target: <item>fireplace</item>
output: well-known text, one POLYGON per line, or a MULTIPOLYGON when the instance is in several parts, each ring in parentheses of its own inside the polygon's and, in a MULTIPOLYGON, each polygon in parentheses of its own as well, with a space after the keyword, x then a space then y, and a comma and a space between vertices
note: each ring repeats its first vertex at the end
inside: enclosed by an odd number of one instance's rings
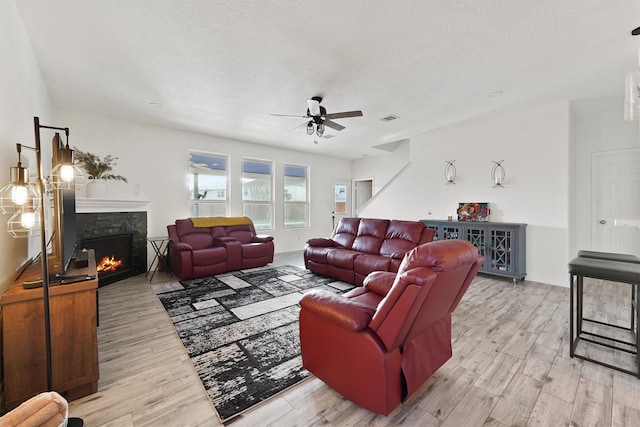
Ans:
POLYGON ((115 235, 80 240, 80 247, 88 249, 94 249, 99 281, 99 286, 103 286, 131 276, 132 274, 132 233, 115 235))
POLYGON ((99 286, 103 286, 123 279, 130 276, 145 273, 147 269, 147 212, 91 212, 91 213, 76 213, 77 237, 80 244, 77 248, 94 248, 96 255, 96 264, 100 263, 104 257, 114 257, 114 262, 121 261, 122 265, 113 270, 106 270, 99 273, 99 286))

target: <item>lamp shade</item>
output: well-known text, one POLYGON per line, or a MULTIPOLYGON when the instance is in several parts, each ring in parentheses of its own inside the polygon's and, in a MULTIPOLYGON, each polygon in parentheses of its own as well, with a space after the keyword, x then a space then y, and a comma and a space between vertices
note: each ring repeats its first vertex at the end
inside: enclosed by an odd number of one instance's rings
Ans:
POLYGON ((30 209, 23 209, 25 210, 18 211, 14 213, 7 223, 7 231, 11 234, 13 238, 22 238, 35 236, 40 234, 39 220, 39 216, 38 212, 30 209))
MULTIPOLYGON (((73 160, 74 150, 68 147, 59 147, 57 155, 57 164, 51 171, 49 175, 49 180, 52 186, 56 189, 80 189, 84 184, 84 175, 80 169, 74 164, 74 158, 73 160)), ((60 138, 57 132, 54 141, 54 146, 59 144, 60 138)))
POLYGON ((33 186, 29 182, 29 169, 19 166, 10 168, 10 182, 0 190, 0 211, 3 213, 14 213, 26 209, 37 211, 39 204, 39 197, 33 186))

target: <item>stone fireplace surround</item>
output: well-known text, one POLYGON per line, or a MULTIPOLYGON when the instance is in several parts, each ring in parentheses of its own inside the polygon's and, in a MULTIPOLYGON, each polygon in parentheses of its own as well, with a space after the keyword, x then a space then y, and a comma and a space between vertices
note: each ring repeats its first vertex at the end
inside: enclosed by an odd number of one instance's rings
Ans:
POLYGON ((147 212, 145 207, 148 202, 144 201, 118 200, 94 199, 76 198, 76 224, 78 240, 132 233, 132 260, 131 275, 145 273, 147 269, 147 212))

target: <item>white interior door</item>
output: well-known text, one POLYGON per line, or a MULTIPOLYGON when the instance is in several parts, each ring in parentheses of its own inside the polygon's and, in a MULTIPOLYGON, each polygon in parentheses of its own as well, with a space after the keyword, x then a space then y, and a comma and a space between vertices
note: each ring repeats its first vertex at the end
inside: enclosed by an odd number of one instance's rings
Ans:
POLYGON ((599 153, 595 153, 592 160, 593 172, 592 198, 593 204, 593 246, 595 250, 608 252, 632 254, 640 256, 640 149, 632 149, 599 153))

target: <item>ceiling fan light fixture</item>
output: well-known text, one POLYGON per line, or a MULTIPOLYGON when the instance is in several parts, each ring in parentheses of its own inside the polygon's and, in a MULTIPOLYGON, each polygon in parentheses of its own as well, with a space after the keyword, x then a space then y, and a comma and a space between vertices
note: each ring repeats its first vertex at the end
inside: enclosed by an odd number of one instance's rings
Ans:
POLYGON ((318 137, 322 137, 324 133, 325 127, 326 126, 322 123, 318 124, 316 129, 316 133, 318 137))
POLYGON ((314 128, 313 121, 309 121, 307 124, 307 133, 308 135, 312 135, 314 132, 314 128))

